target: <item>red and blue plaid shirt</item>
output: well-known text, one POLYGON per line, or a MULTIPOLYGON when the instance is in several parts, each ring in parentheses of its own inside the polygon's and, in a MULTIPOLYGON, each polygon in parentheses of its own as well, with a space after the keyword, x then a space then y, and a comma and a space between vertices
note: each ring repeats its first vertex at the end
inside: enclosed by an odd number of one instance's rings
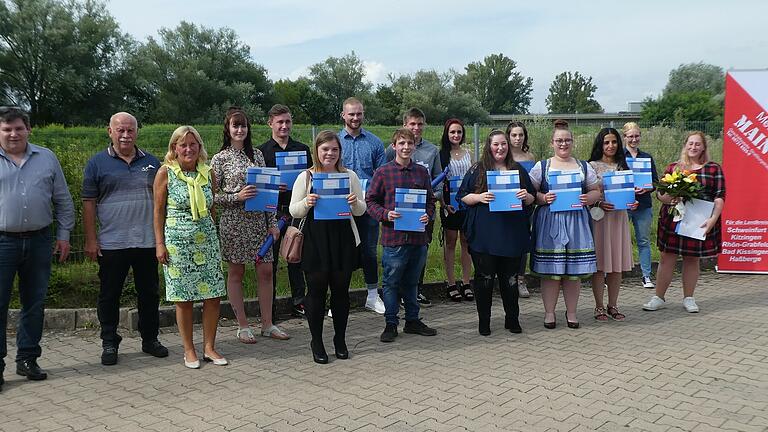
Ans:
POLYGON ((426 232, 394 231, 394 223, 387 220, 387 213, 395 209, 395 188, 423 189, 427 191, 426 213, 432 219, 435 209, 435 197, 431 188, 431 178, 426 168, 411 161, 407 166, 402 166, 395 159, 376 170, 366 193, 367 213, 376 220, 382 222, 381 245, 387 247, 392 247, 404 245, 427 245, 429 236, 426 232))

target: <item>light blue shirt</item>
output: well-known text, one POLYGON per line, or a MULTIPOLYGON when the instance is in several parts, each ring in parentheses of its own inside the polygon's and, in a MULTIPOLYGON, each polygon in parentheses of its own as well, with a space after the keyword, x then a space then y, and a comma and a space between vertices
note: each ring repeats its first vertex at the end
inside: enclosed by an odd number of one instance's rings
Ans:
POLYGON ((52 224, 55 217, 58 222, 56 239, 68 241, 75 222, 74 205, 60 164, 53 152, 48 149, 28 143, 22 162, 18 166, 0 146, 0 231, 13 232, 24 232, 40 230, 52 224))
POLYGON ((383 141, 375 135, 369 131, 361 127, 359 136, 354 137, 343 128, 338 134, 342 148, 342 162, 345 167, 355 172, 361 180, 369 180, 373 178, 374 171, 387 162, 384 147, 383 141))

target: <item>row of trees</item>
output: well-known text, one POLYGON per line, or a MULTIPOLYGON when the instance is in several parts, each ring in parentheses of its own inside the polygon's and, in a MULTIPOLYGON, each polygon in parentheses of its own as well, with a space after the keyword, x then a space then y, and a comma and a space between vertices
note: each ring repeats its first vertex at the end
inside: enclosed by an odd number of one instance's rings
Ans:
MULTIPOLYGON (((518 114, 529 112, 534 81, 518 72, 516 62, 503 54, 492 54, 477 62, 469 63, 462 72, 425 70, 397 76, 389 75, 386 82, 375 86, 365 79, 365 66, 354 51, 342 57, 331 57, 310 67, 307 75, 294 80, 284 79, 270 82, 265 68, 252 59, 249 48, 231 28, 212 29, 182 21, 175 29, 164 28, 142 44, 123 32, 100 0, 0 0, 0 103, 21 105, 29 109, 36 124, 101 124, 109 114, 119 110, 130 110, 144 123, 216 123, 229 105, 241 105, 257 120, 263 120, 265 111, 274 103, 283 103, 293 108, 296 122, 317 124, 338 122, 342 99, 353 95, 365 101, 368 120, 380 124, 398 124, 400 113, 411 106, 422 107, 431 123, 440 123, 449 116, 457 116, 471 122, 488 122, 490 113, 518 114)), ((554 78, 546 102, 549 111, 559 113, 587 113, 604 111, 594 97, 597 87, 590 77, 566 70, 554 78)), ((667 105, 649 101, 657 118, 666 115, 667 105)), ((673 110, 672 117, 689 114, 673 110)), ((687 102, 691 96, 687 94, 680 101, 687 102)))

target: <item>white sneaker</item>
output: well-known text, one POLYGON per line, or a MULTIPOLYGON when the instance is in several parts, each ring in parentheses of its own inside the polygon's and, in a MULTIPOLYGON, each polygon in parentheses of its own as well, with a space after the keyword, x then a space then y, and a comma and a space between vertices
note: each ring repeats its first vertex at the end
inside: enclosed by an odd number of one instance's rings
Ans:
POLYGON ((526 281, 524 277, 520 277, 522 278, 518 278, 518 287, 519 297, 522 298, 529 298, 530 296, 530 292, 528 291, 526 281))
POLYGON ((334 316, 332 314, 332 312, 329 308, 327 316, 330 317, 334 316))
POLYGON ((365 309, 372 311, 379 314, 384 314, 385 310, 384 303, 378 295, 374 299, 368 297, 365 304, 365 309))
POLYGON ((652 282, 651 278, 647 276, 643 276, 642 280, 643 284, 643 288, 650 289, 651 289, 655 288, 655 284, 652 282))
POLYGON ((692 313, 697 313, 699 312, 699 308, 696 303, 694 298, 692 297, 685 297, 683 300, 683 306, 687 312, 692 313))
POLYGON ((655 295, 650 298, 649 302, 643 305, 642 309, 646 311, 655 311, 664 308, 666 305, 665 300, 655 295))

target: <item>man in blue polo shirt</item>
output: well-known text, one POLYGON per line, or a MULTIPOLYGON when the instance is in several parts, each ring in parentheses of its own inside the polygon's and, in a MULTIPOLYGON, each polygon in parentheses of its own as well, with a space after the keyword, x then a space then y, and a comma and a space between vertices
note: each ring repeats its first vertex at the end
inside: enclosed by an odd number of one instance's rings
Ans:
MULTIPOLYGON (((386 159, 383 141, 369 131, 362 128, 364 117, 364 106, 357 98, 349 97, 343 103, 343 110, 341 116, 345 125, 338 134, 342 148, 342 162, 345 167, 355 172, 364 185, 372 179, 375 170, 386 163, 386 159)), ((368 292, 365 308, 381 314, 385 313, 385 307, 378 293, 378 270, 377 247, 379 236, 379 222, 367 214, 354 218, 361 238, 361 257, 364 278, 368 292)))
POLYGON ((159 303, 157 263, 153 225, 153 197, 152 188, 155 175, 161 163, 155 156, 143 151, 136 146, 138 127, 135 117, 128 113, 121 112, 112 116, 107 130, 111 141, 109 146, 89 160, 85 169, 82 192, 83 206, 83 222, 85 234, 85 252, 88 258, 99 262, 100 291, 97 306, 97 312, 101 327, 102 351, 101 361, 103 365, 113 365, 117 363, 119 345, 122 339, 118 333, 120 299, 128 271, 132 267, 137 297, 139 320, 138 326, 142 339, 142 351, 156 357, 166 357, 169 351, 157 340, 159 323, 158 308, 159 303), (97 218, 100 228, 97 236, 96 222, 97 218))

